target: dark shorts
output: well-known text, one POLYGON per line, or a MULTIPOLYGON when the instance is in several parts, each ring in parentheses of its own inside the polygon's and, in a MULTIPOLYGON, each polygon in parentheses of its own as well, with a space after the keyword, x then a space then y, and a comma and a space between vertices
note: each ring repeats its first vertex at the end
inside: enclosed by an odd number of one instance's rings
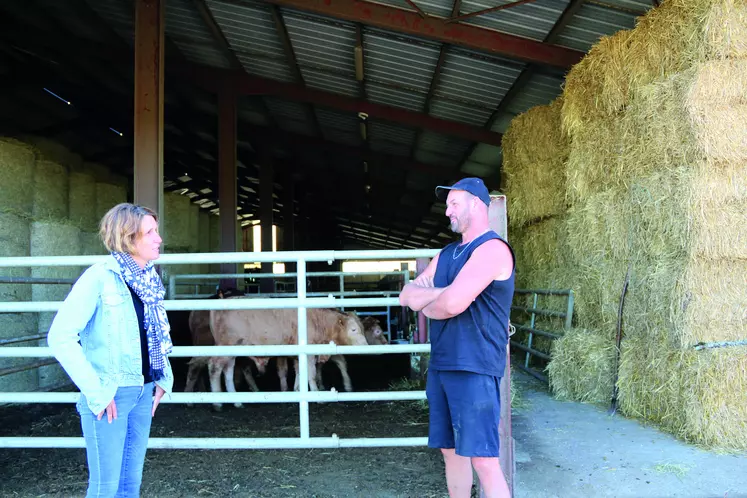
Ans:
POLYGON ((429 434, 428 447, 454 449, 458 455, 468 457, 499 457, 499 452, 500 382, 501 378, 492 376, 463 371, 442 371, 430 369, 427 375, 426 393, 429 406, 429 434))

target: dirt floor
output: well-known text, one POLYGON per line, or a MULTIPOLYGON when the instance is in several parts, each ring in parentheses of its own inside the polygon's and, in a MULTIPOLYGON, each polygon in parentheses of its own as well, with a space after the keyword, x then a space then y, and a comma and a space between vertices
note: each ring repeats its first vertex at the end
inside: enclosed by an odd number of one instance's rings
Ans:
MULTIPOLYGON (((561 402, 549 396, 544 386, 519 372, 514 378, 518 394, 513 411, 513 433, 516 440, 516 498, 628 497, 633 498, 747 498, 747 455, 708 452, 682 442, 653 428, 618 415, 610 416, 603 407, 561 402)), ((426 448, 372 448, 331 450, 148 450, 142 490, 143 497, 241 496, 246 497, 447 497, 440 453, 426 448)), ((257 404, 236 408, 229 404, 219 414, 206 404, 191 406, 165 404, 160 407, 151 429, 153 437, 232 437, 298 437, 298 406, 293 404, 257 404)), ((83 449, 7 449, 0 451, 0 497, 83 497, 88 473, 83 449)), ((310 406, 311 436, 370 437, 427 436, 427 412, 425 402, 316 403, 310 406)), ((0 406, 0 436, 80 436, 79 420, 73 405, 0 406)), ((406 358, 392 359, 381 374, 359 389, 382 390, 406 369, 406 358)), ((378 360, 363 359, 350 365, 353 382, 377 371, 378 360)), ((276 381, 271 376, 257 379, 261 389, 273 388, 276 381)), ((329 384, 337 384, 340 379, 324 371, 329 384)), ((175 370, 179 373, 184 366, 177 364, 175 370)))

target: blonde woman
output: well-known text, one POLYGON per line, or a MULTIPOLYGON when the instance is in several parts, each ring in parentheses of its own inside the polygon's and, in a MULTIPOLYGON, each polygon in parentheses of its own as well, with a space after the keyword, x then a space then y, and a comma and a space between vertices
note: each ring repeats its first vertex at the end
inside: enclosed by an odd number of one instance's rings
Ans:
POLYGON ((158 231, 158 217, 151 209, 123 202, 112 208, 100 221, 100 236, 110 255, 105 261, 91 266, 78 279, 56 315, 48 335, 48 342, 56 358, 82 393, 77 405, 86 446, 89 471, 87 497, 120 496, 139 496, 144 462, 152 418, 164 393, 170 393, 173 385, 173 376, 167 355, 171 352, 170 328, 163 304, 164 288, 152 262, 160 255, 161 238, 158 231))

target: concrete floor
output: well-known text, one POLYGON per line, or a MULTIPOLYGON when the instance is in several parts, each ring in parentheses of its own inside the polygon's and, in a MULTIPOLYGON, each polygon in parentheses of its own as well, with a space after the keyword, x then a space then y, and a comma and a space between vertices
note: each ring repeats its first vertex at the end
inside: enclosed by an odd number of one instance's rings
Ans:
POLYGON ((542 384, 518 371, 514 380, 521 390, 522 403, 514 409, 513 424, 516 452, 516 475, 515 498, 564 498, 587 497, 644 498, 747 498, 747 454, 717 454, 686 444, 663 432, 618 414, 610 416, 605 408, 579 403, 564 402, 553 399, 542 384))

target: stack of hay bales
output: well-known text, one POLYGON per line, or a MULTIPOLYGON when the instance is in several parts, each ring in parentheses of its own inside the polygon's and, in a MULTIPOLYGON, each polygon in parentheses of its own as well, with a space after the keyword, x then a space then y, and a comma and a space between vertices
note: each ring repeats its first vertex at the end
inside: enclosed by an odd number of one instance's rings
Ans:
POLYGON ((618 383, 621 408, 627 414, 655 421, 680 437, 709 446, 747 448, 747 344, 747 299, 747 95, 747 3, 737 0, 667 0, 640 19, 635 29, 602 39, 568 75, 563 95, 562 124, 571 144, 566 169, 566 199, 570 206, 566 234, 574 268, 580 271, 576 282, 578 322, 584 329, 557 342, 550 367, 553 389, 575 399, 593 400, 579 386, 579 379, 593 379, 609 369, 609 362, 599 361, 600 348, 607 350, 613 338, 623 280, 630 267, 630 281, 623 320, 625 336, 618 383))
MULTIPOLYGON (((0 256, 61 256, 85 254, 104 254, 105 250, 97 234, 99 217, 117 203, 127 201, 126 178, 113 175, 103 166, 83 164, 81 158, 56 142, 38 137, 25 137, 20 141, 0 137, 0 256)), ((46 345, 46 340, 32 338, 47 333, 55 313, 35 313, 13 314, 1 313, 0 318, 0 338, 33 337, 27 341, 13 343, 17 346, 46 345)), ((53 388, 70 382, 60 365, 55 364, 0 377, 0 389, 22 391, 53 388)), ((0 301, 63 301, 71 288, 70 284, 0 284, 0 301)), ((30 277, 75 280, 85 268, 77 267, 0 268, 1 276, 30 277)), ((35 362, 27 357, 14 360, 0 360, 0 369, 35 362)))
MULTIPOLYGON (((512 121, 503 138, 503 171, 506 179, 506 193, 508 204, 509 238, 517 256, 516 269, 517 287, 526 289, 549 288, 569 288, 571 281, 567 259, 569 255, 566 238, 567 205, 565 195, 565 180, 564 171, 570 145, 561 130, 561 115, 562 99, 558 99, 549 105, 536 107, 519 116, 512 121)), ((542 296, 537 306, 548 308, 565 309, 565 298, 542 296)), ((536 335, 532 341, 532 347, 549 354, 551 344, 549 339, 536 335)), ((558 320, 537 316, 536 328, 558 329, 558 320)), ((527 344, 524 332, 519 331, 514 339, 527 344)), ((534 302, 529 300, 520 303, 530 308, 534 302)), ((517 305, 520 298, 531 297, 517 295, 517 305)))
MULTIPOLYGON (((30 228, 34 203, 34 184, 35 152, 34 148, 20 141, 0 137, 0 257, 28 257, 30 253, 30 228)), ((0 340, 37 335, 37 315, 33 313, 0 313, 0 340)), ((6 391, 11 390, 22 391, 38 388, 37 372, 33 370, 0 376, 0 390, 6 391)), ((8 284, 0 284, 0 301, 31 301, 32 285, 8 284)), ((0 277, 31 277, 30 268, 0 268, 0 277)), ((28 363, 30 360, 25 358, 13 359, 2 358, 0 362, 0 370, 28 363)), ((29 346, 29 342, 18 342, 11 346, 29 346)))

